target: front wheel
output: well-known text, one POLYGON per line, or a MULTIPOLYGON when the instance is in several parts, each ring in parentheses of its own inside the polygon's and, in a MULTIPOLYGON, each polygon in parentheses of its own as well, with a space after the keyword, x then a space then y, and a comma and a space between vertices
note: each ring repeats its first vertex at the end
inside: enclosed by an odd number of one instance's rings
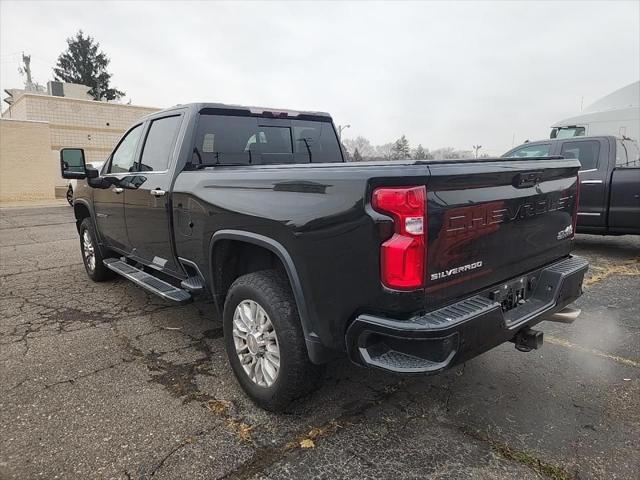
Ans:
POLYGON ((80 243, 82 256, 85 269, 88 275, 93 281, 100 282, 113 278, 115 273, 106 267, 103 262, 103 255, 97 243, 94 227, 91 218, 85 218, 81 223, 79 230, 80 236, 80 243))
POLYGON ((69 205, 73 206, 73 189, 71 185, 69 185, 69 186, 66 193, 66 200, 68 201, 69 205))
POLYGON ((279 411, 285 408, 294 400, 308 393, 320 384, 322 368, 311 363, 308 356, 295 300, 287 278, 276 271, 269 270, 249 274, 239 277, 230 288, 224 306, 223 322, 225 345, 231 366, 242 388, 255 403, 268 410, 279 411))

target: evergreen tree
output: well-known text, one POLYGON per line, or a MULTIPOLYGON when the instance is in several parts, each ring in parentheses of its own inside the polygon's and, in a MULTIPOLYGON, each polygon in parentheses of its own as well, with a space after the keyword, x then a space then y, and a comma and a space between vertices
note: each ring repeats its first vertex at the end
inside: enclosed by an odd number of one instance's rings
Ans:
POLYGON ((68 49, 58 57, 57 64, 54 70, 54 80, 85 85, 91 87, 89 92, 95 100, 114 100, 123 97, 125 93, 110 86, 111 74, 107 72, 107 67, 110 61, 104 52, 99 51, 99 43, 95 42, 92 36, 86 35, 81 30, 73 37, 67 39, 68 49))
POLYGON ((415 160, 425 160, 429 158, 429 154, 428 151, 423 148, 421 144, 419 144, 417 148, 416 148, 414 152, 413 157, 415 160))
POLYGON ((405 135, 403 135, 393 144, 391 159, 394 160, 405 159, 411 157, 410 146, 408 141, 405 135))
POLYGON ((357 147, 356 147, 353 153, 353 161, 358 162, 363 161, 363 158, 359 151, 357 147))

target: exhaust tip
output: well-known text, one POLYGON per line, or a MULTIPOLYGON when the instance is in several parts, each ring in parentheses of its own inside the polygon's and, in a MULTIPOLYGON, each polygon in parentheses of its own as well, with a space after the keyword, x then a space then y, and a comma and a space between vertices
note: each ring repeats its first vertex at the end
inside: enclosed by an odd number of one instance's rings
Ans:
POLYGON ((581 309, 578 309, 569 307, 565 307, 565 308, 551 315, 547 318, 545 320, 553 322, 570 324, 574 322, 581 313, 581 309))

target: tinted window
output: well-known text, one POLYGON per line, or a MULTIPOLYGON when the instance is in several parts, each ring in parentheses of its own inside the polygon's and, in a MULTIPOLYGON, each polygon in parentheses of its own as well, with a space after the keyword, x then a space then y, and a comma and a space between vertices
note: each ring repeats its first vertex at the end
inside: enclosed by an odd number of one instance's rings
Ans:
POLYGON ((181 116, 173 116, 154 120, 151 124, 143 149, 140 162, 140 171, 162 171, 167 170, 173 147, 175 143, 181 122, 181 116))
POLYGON ((542 157, 549 156, 550 144, 535 144, 533 145, 528 145, 520 148, 512 152, 507 156, 511 157, 542 157))
POLYGON ((294 150, 297 155, 303 158, 308 155, 310 162, 315 163, 340 162, 342 158, 335 132, 331 123, 326 122, 294 121, 293 125, 294 150))
POLYGON ((138 125, 128 132, 116 149, 112 155, 111 164, 109 170, 110 173, 122 173, 131 171, 134 164, 136 149, 142 130, 142 126, 138 125))
POLYGON ((575 158, 579 160, 581 164, 581 170, 597 169, 598 158, 600 149, 600 143, 597 141, 580 141, 578 142, 567 142, 562 145, 561 151, 561 155, 567 158, 575 158))
POLYGON ((292 142, 291 131, 291 127, 279 126, 271 126, 259 125, 255 137, 257 144, 250 145, 259 155, 254 163, 270 164, 287 163, 294 163, 292 142))
POLYGON ((198 124, 193 162, 197 164, 201 162, 205 164, 261 164, 327 162, 341 162, 342 158, 335 133, 330 122, 275 119, 213 115, 201 115, 198 124))

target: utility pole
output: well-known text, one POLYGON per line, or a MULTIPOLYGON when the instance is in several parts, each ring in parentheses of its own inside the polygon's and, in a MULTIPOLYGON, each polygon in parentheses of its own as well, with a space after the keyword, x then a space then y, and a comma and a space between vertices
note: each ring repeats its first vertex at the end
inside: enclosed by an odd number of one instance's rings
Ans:
POLYGON ((478 151, 483 147, 480 145, 474 145, 472 146, 475 151, 475 158, 478 158, 478 151))
POLYGON ((338 135, 340 142, 341 140, 341 135, 343 130, 349 128, 350 128, 351 125, 349 124, 345 125, 338 125, 338 135))

